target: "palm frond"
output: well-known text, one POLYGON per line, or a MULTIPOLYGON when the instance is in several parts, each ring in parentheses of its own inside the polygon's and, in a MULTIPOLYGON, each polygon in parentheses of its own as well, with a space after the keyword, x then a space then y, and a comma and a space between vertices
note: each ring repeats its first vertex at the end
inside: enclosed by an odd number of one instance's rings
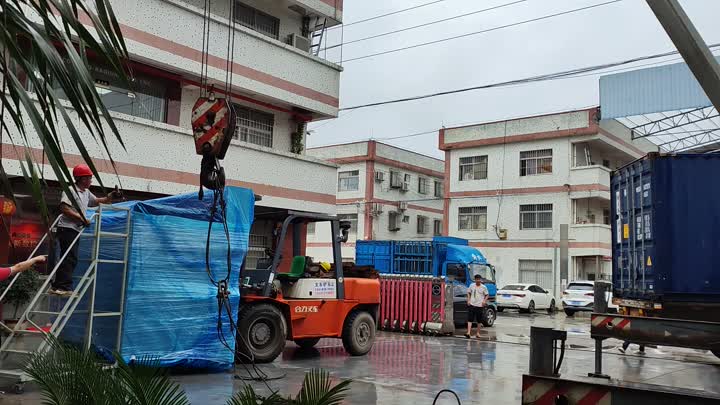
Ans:
POLYGON ((159 360, 152 358, 143 358, 129 365, 123 360, 121 356, 116 354, 115 356, 117 365, 116 375, 118 379, 126 388, 128 396, 126 403, 130 405, 189 405, 190 403, 185 393, 181 388, 179 384, 170 379, 166 370, 159 367, 159 360))
POLYGON ((267 397, 258 396, 253 387, 249 385, 245 385, 244 389, 236 394, 228 400, 227 405, 285 405, 291 402, 283 398, 275 392, 267 397))
MULTIPOLYGON (((3 78, 3 88, 0 92, 0 102, 4 107, 0 130, 4 133, 13 132, 21 136, 9 140, 12 144, 26 150, 42 145, 54 174, 64 192, 68 193, 73 180, 64 160, 61 139, 72 142, 103 187, 103 182, 80 135, 82 129, 101 145, 115 168, 108 140, 110 134, 124 149, 124 144, 117 128, 96 90, 94 81, 88 69, 86 52, 90 51, 120 77, 125 83, 129 83, 125 70, 128 52, 109 0, 39 0, 27 1, 5 0, 0 5, 0 48, 4 54, 0 58, 0 74, 3 78), (77 119, 69 117, 64 102, 72 106, 77 119), (59 127, 66 127, 71 139, 64 139, 59 127), (20 80, 16 74, 21 71, 27 74, 27 83, 20 80), (27 84, 32 85, 33 95, 29 94, 27 84), (35 23, 39 17, 43 24, 35 23), (60 91, 64 96, 62 101, 59 97, 60 91)), ((10 194, 10 185, 4 167, 0 173, 5 195, 10 194)), ((28 170, 25 180, 37 190, 37 182, 32 177, 32 170, 28 170)))
POLYGON ((346 397, 352 380, 345 380, 332 387, 332 381, 330 375, 327 371, 320 369, 314 369, 305 375, 301 390, 294 402, 295 405, 339 405, 346 397))

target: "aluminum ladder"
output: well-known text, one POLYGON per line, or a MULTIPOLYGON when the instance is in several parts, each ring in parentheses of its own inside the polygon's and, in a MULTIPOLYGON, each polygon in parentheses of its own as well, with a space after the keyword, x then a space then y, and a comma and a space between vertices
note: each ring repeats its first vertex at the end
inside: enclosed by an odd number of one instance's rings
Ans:
POLYGON ((310 49, 310 53, 315 56, 318 56, 321 49, 322 40, 326 29, 327 18, 323 18, 317 17, 315 25, 312 31, 310 40, 311 44, 310 49))
MULTIPOLYGON (((98 317, 116 317, 118 321, 118 331, 115 350, 120 350, 127 269, 131 215, 129 208, 102 204, 89 219, 90 225, 78 234, 67 251, 61 253, 50 274, 40 276, 43 282, 14 327, 10 327, 0 320, 0 327, 6 334, 0 346, 0 378, 14 379, 16 383, 14 389, 17 394, 23 392, 23 384, 31 380, 24 370, 33 354, 45 351, 50 348, 48 338, 58 338, 74 313, 80 313, 76 309, 84 297, 88 295, 87 311, 87 317, 83 347, 88 350, 92 344, 94 319, 98 317), (92 243, 89 263, 82 275, 72 277, 77 282, 72 295, 64 296, 57 296, 49 293, 51 282, 60 265, 66 258, 70 249, 80 242, 80 238, 91 238, 92 243), (99 312, 95 310, 95 298, 98 266, 104 263, 122 264, 122 281, 120 295, 119 312, 99 312), (109 211, 125 211, 124 232, 107 232, 102 230, 102 214, 109 211), (124 239, 124 247, 121 259, 101 259, 101 241, 109 238, 124 239)), ((49 234, 45 234, 29 257, 33 258, 49 234)), ((0 297, 2 300, 18 278, 17 274, 0 297)), ((52 230, 59 220, 56 220, 51 227, 52 230)))

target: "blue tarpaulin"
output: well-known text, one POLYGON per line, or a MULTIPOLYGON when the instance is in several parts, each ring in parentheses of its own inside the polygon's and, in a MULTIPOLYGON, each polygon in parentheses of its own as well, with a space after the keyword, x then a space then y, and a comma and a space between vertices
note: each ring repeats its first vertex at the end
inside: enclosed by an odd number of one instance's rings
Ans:
MULTIPOLYGON (((139 202, 127 202, 116 205, 129 208, 131 226, 123 324, 120 340, 120 351, 124 359, 148 357, 159 359, 161 366, 211 370, 225 370, 233 365, 235 344, 226 316, 223 320, 223 333, 231 349, 222 345, 217 332, 218 305, 216 297, 217 289, 211 283, 206 270, 206 242, 210 211, 213 200, 212 192, 206 191, 202 202, 192 193, 139 202)), ((239 302, 239 272, 247 251, 250 230, 254 215, 254 196, 251 190, 229 186, 225 191, 231 258, 231 268, 229 284, 232 313, 237 314, 239 302)), ((122 264, 102 263, 98 267, 98 275, 95 313, 119 311, 121 299, 122 264)), ((227 273, 227 243, 220 217, 215 215, 210 241, 210 269, 214 279, 223 279, 227 273)), ((119 318, 109 316, 95 318, 93 328, 93 345, 100 353, 109 353, 117 348, 119 318)), ((127 211, 102 211, 102 232, 124 232, 127 211)), ((123 238, 101 238, 100 255, 102 259, 122 259, 125 247, 123 238)), ((87 318, 80 312, 69 321, 63 336, 66 340, 80 340, 84 333, 87 318)), ((78 277, 87 268, 91 256, 92 238, 82 238, 80 260, 75 273, 78 277)), ((87 309, 89 298, 85 297, 79 307, 87 309)), ((92 225, 85 233, 93 233, 92 225)))
POLYGON ((446 258, 447 262, 452 262, 470 264, 470 263, 483 264, 487 264, 486 259, 479 250, 473 247, 461 245, 449 244, 447 248, 446 258))

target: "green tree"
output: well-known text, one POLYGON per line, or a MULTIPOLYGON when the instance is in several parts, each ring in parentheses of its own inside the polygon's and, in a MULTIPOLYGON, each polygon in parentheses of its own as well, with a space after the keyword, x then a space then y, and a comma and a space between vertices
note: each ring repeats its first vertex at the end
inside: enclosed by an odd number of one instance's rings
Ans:
MULTIPOLYGON (((0 0, 0 76, 2 83, 0 94, 0 142, 12 145, 24 158, 20 163, 26 182, 30 184, 34 199, 39 203, 43 216, 47 218, 47 209, 43 198, 38 163, 28 151, 33 135, 39 138, 51 167, 63 190, 67 192, 73 180, 62 155, 60 127, 64 126, 71 139, 62 139, 66 144, 72 142, 90 167, 102 186, 102 181, 78 132, 84 128, 101 144, 112 162, 107 140, 112 135, 124 146, 118 130, 96 91, 95 83, 88 69, 88 53, 90 52, 129 83, 125 68, 128 53, 118 24, 108 0, 0 0), (75 114, 81 124, 76 125, 71 114, 75 114)), ((9 198, 13 198, 11 185, 4 167, 0 164, 0 178, 3 194, 9 198)))

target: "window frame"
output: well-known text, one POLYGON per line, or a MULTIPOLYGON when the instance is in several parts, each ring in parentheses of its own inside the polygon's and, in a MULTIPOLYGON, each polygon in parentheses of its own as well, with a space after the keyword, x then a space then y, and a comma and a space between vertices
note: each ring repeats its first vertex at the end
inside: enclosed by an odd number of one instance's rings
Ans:
POLYGON ((442 220, 437 219, 433 219, 433 236, 442 236, 443 229, 442 224, 442 220))
POLYGON ((428 194, 429 185, 429 181, 426 177, 418 176, 418 193, 424 195, 428 194))
POLYGON ((236 23, 268 37, 279 40, 280 23, 280 19, 274 16, 242 2, 237 0, 235 0, 235 14, 233 17, 236 23), (261 28, 258 22, 258 16, 272 20, 273 27, 271 32, 268 31, 261 28), (249 23, 239 18, 239 14, 243 8, 244 8, 252 12, 252 23, 249 23))
POLYGON ((523 204, 519 205, 519 230, 549 230, 553 229, 553 203, 543 203, 541 204, 523 204), (550 214, 549 226, 546 222, 541 223, 542 219, 540 218, 540 214, 546 214, 550 214), (530 220, 526 219, 526 217, 532 217, 534 219, 530 220))
POLYGON ((359 191, 360 187, 359 186, 359 170, 348 170, 344 171, 338 172, 338 176, 337 189, 338 192, 348 192, 359 191), (344 189, 340 186, 343 184, 343 180, 345 180, 345 183, 351 183, 347 180, 354 180, 355 188, 350 188, 344 189), (343 177, 344 174, 347 177, 343 177))
POLYGON ((417 215, 416 220, 416 226, 417 224, 416 230, 418 234, 422 234, 423 235, 428 233, 429 229, 429 217, 421 215, 417 215))
POLYGON ((487 231, 487 206, 469 206, 467 207, 458 207, 458 231, 487 231), (484 216, 484 227, 479 227, 477 228, 473 227, 474 223, 474 217, 478 217, 478 225, 482 224, 482 219, 484 216), (463 210, 472 210, 475 209, 485 212, 463 212, 463 210), (462 227, 463 222, 469 223, 471 227, 462 227), (471 218, 464 220, 462 218, 463 216, 471 218))
POLYGON ((444 196, 444 182, 436 180, 434 180, 434 197, 439 198, 443 198, 444 196))
POLYGON ((473 156, 459 157, 459 181, 487 180, 489 168, 489 160, 488 155, 477 155, 473 156), (479 161, 468 162, 467 159, 478 159, 479 161), (472 178, 465 178, 467 174, 472 174, 472 178), (474 176, 477 171, 478 177, 474 176), (475 166, 479 166, 479 169, 476 169, 475 166), (467 163, 462 163, 464 159, 467 163), (484 170, 482 167, 484 164, 484 170))
POLYGON ((537 149, 524 151, 520 151, 519 160, 519 172, 520 177, 524 177, 537 175, 552 174, 553 172, 553 148, 547 148, 545 149, 537 149), (534 172, 531 172, 530 167, 530 162, 534 163, 534 172), (549 153, 548 155, 541 155, 542 152, 549 153), (549 165, 547 163, 543 164, 545 160, 549 160, 549 165))
POLYGON ((233 108, 236 115, 236 128, 232 139, 264 147, 273 148, 274 134, 275 115, 271 113, 251 108, 243 105, 233 104, 233 108), (262 128, 261 125, 270 128, 262 128))

